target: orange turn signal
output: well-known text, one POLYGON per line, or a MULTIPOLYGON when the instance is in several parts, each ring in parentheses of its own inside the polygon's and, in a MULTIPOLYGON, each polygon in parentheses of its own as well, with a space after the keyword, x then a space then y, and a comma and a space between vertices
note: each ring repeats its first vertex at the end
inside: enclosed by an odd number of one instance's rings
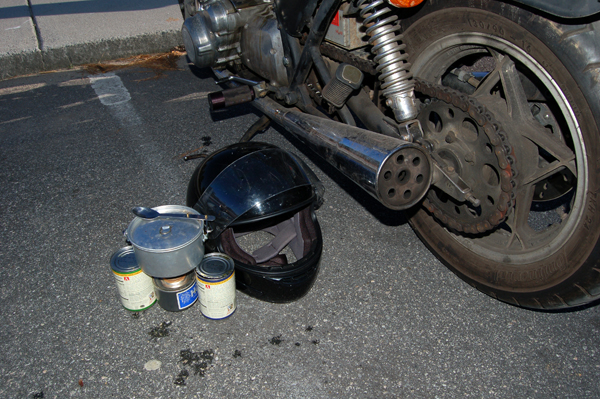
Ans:
POLYGON ((422 3, 425 0, 388 0, 389 3, 394 6, 401 8, 408 8, 416 6, 422 3))

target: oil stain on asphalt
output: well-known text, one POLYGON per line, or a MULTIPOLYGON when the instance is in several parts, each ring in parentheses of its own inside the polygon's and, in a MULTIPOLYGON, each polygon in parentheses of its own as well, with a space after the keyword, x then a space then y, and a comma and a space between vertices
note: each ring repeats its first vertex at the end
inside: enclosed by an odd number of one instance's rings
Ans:
POLYGON ((151 340, 157 340, 158 338, 162 338, 168 336, 169 336, 169 331, 168 327, 173 323, 169 321, 161 322, 158 326, 154 327, 150 330, 148 334, 151 336, 151 340))
MULTIPOLYGON (((214 359, 214 351, 211 349, 205 350, 201 352, 194 352, 190 349, 180 350, 180 362, 185 366, 190 367, 193 371, 194 375, 199 375, 200 377, 204 377, 214 359)), ((187 368, 183 368, 175 378, 174 383, 175 385, 184 386, 186 385, 186 380, 190 375, 187 368)))

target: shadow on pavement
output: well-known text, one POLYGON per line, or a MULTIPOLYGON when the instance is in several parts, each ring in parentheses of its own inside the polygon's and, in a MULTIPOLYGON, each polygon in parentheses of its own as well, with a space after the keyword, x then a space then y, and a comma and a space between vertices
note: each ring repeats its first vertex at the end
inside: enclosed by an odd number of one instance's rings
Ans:
MULTIPOLYGON (((167 7, 175 4, 175 1, 155 0, 140 1, 132 0, 90 0, 86 1, 62 2, 55 3, 32 4, 33 13, 36 17, 43 16, 78 14, 103 13, 120 12, 149 10, 167 7)), ((25 5, 20 6, 4 7, 0 7, 0 19, 4 19, 30 17, 29 7, 25 5)))

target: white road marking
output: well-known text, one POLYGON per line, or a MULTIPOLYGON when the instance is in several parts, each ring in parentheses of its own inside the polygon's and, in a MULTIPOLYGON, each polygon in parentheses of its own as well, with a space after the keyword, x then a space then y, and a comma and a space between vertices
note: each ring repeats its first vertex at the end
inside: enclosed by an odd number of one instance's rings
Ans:
POLYGON ((107 73, 102 75, 90 76, 90 80, 92 87, 103 105, 107 106, 123 126, 139 125, 143 122, 130 102, 131 96, 129 92, 118 75, 111 73, 107 73))

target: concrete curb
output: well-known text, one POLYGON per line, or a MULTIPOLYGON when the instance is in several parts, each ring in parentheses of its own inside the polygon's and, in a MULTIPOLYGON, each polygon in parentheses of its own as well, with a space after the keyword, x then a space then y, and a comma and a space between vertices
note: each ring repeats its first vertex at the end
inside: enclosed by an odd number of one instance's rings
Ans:
POLYGON ((144 54, 164 53, 183 43, 180 31, 183 21, 178 0, 78 0, 74 1, 56 0, 3 0, 0 6, 0 80, 45 71, 69 68, 91 63, 96 63, 144 54))
POLYGON ((146 34, 134 37, 120 38, 84 43, 41 51, 39 50, 28 52, 0 56, 0 80, 30 74, 58 69, 64 69, 91 63, 95 63, 142 54, 147 54, 167 52, 174 48, 183 44, 180 30, 146 34))

